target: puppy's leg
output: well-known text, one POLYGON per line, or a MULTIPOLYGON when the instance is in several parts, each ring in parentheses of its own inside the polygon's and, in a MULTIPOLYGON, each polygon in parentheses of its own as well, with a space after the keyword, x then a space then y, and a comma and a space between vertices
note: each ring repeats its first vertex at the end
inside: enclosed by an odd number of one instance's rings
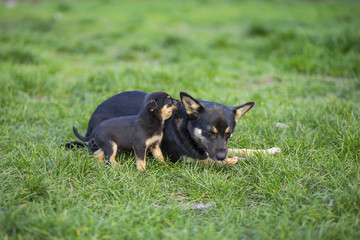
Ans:
POLYGON ((118 147, 116 143, 112 141, 108 141, 103 144, 102 145, 103 153, 105 157, 108 161, 108 163, 109 163, 114 166, 118 166, 119 164, 115 161, 115 157, 117 152, 117 149, 118 147))
POLYGON ((104 151, 102 149, 98 149, 94 154, 97 159, 98 157, 98 161, 99 163, 102 162, 105 156, 104 151))
POLYGON ((154 158, 156 158, 159 162, 164 163, 164 158, 162 152, 160 148, 160 144, 158 143, 157 142, 155 146, 150 148, 151 151, 154 158))
POLYGON ((231 155, 236 155, 238 154, 245 155, 249 156, 257 154, 277 154, 281 152, 281 150, 282 149, 274 147, 276 148, 272 148, 264 150, 260 150, 242 149, 233 149, 229 148, 228 150, 228 154, 231 155))
POLYGON ((134 149, 136 160, 137 169, 142 172, 146 170, 146 145, 137 145, 139 146, 134 146, 134 149))
POLYGON ((118 146, 115 142, 111 142, 112 146, 112 153, 109 157, 109 162, 114 166, 118 166, 119 164, 115 161, 115 157, 117 152, 118 146))
POLYGON ((137 169, 142 172, 144 172, 146 169, 146 162, 145 155, 144 153, 144 157, 142 157, 136 156, 136 161, 137 169))

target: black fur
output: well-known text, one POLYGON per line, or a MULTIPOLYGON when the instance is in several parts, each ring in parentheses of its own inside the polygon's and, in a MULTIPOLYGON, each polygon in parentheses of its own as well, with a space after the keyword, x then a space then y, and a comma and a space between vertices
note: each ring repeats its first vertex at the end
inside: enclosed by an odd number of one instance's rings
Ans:
MULTIPOLYGON (((90 140, 94 140, 95 144, 104 152, 105 157, 114 156, 113 148, 115 144, 118 151, 127 150, 134 150, 137 158, 144 159, 146 150, 151 145, 147 145, 147 140, 155 136, 159 136, 160 139, 151 144, 160 144, 165 120, 180 108, 180 104, 179 100, 174 99, 164 92, 155 92, 143 96, 146 98, 137 98, 144 102, 140 105, 140 109, 136 114, 138 115, 116 117, 114 118, 106 119, 106 117, 118 115, 124 112, 127 108, 119 108, 119 112, 112 109, 109 111, 103 111, 103 108, 98 107, 90 121, 89 126, 90 131, 88 130, 86 137, 80 135, 75 127, 73 127, 74 134, 87 145, 90 140), (166 117, 164 114, 164 109, 168 109, 166 117), (97 125, 92 125, 95 121, 97 125)), ((107 106, 115 107, 112 101, 107 100, 103 104, 107 106)), ((139 104, 133 102, 129 105, 139 107, 139 104)), ((123 99, 121 95, 115 100, 123 99)))
MULTIPOLYGON (((227 155, 227 146, 228 140, 234 130, 237 120, 244 114, 254 106, 255 102, 249 102, 237 107, 228 107, 222 104, 193 98, 189 95, 182 92, 180 96, 182 103, 179 111, 165 122, 163 139, 161 145, 162 152, 174 162, 180 159, 180 157, 189 157, 202 160, 210 158, 215 161, 221 161, 225 159, 227 155), (214 128, 218 132, 213 132, 214 128)), ((147 93, 135 91, 120 93, 108 99, 98 106, 90 119, 87 134, 87 136, 91 135, 94 128, 103 120, 118 117, 135 115, 140 111, 141 105, 147 93)), ((96 148, 90 146, 89 148, 94 151, 96 148)))

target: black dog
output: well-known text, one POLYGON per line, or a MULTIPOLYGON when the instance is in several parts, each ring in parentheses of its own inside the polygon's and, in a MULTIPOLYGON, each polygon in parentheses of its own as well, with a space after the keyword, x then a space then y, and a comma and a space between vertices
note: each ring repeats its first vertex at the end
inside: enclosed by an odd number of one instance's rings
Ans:
POLYGON ((73 127, 74 134, 81 140, 84 142, 88 142, 92 139, 94 139, 96 145, 100 148, 95 153, 101 162, 104 157, 108 158, 111 164, 116 165, 115 156, 118 151, 133 149, 135 153, 137 166, 138 170, 144 171, 146 167, 146 160, 145 153, 149 147, 154 157, 163 163, 164 159, 160 146, 163 134, 164 121, 170 117, 179 109, 180 105, 179 100, 174 99, 168 94, 164 92, 154 92, 149 94, 143 99, 143 103, 137 115, 112 118, 102 121, 96 125, 87 137, 81 136, 75 127, 73 127))
MULTIPOLYGON (((180 93, 182 105, 177 113, 165 121, 163 140, 160 147, 163 153, 174 162, 183 157, 202 160, 211 163, 215 162, 222 163, 225 161, 229 163, 236 163, 236 157, 233 161, 227 158, 227 154, 243 154, 264 153, 275 154, 280 152, 280 149, 276 148, 265 150, 227 149, 228 138, 232 135, 238 119, 254 106, 255 102, 248 102, 242 105, 235 107, 228 107, 219 103, 200 100, 195 99, 186 93, 180 93)), ((95 127, 104 120, 118 117, 135 115, 140 111, 142 102, 148 94, 144 92, 136 91, 131 91, 118 94, 108 99, 99 105, 94 112, 89 122, 87 136, 91 135, 95 127)), ((66 147, 70 148, 75 145, 79 147, 84 146, 82 143, 75 142, 65 144, 66 147)), ((97 145, 88 145, 89 149, 93 151, 97 149, 97 145)))

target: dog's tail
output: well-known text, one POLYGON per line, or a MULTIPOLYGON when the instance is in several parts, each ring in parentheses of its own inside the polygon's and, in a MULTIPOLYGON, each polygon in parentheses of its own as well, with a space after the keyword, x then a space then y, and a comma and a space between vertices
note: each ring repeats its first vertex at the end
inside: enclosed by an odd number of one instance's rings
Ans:
POLYGON ((81 141, 86 142, 90 141, 92 138, 93 137, 88 136, 90 137, 85 137, 79 134, 76 128, 75 127, 74 125, 73 127, 73 131, 76 137, 80 139, 81 141))

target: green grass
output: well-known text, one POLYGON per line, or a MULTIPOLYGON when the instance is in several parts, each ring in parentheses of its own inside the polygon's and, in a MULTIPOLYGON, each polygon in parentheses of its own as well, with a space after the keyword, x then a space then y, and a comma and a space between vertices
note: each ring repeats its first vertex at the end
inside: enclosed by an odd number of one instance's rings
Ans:
POLYGON ((354 1, 118 1, 40 1, 35 4, 21 2, 12 10, 0 5, 0 237, 4 239, 360 239, 360 233, 360 44, 360 3, 354 1), (161 165, 150 157, 146 174, 138 174, 132 153, 120 155, 118 161, 126 166, 120 169, 99 165, 87 150, 65 151, 57 146, 75 138, 70 128, 73 124, 84 134, 90 116, 98 104, 116 93, 129 90, 165 90, 177 98, 180 91, 186 91, 195 97, 235 106, 250 101, 256 101, 255 107, 241 119, 230 142, 230 147, 259 149, 277 146, 284 150, 277 156, 255 156, 232 167, 217 168, 181 163, 161 165), (213 205, 208 211, 186 210, 197 203, 213 205), (278 122, 288 124, 288 129, 275 127, 278 122))

